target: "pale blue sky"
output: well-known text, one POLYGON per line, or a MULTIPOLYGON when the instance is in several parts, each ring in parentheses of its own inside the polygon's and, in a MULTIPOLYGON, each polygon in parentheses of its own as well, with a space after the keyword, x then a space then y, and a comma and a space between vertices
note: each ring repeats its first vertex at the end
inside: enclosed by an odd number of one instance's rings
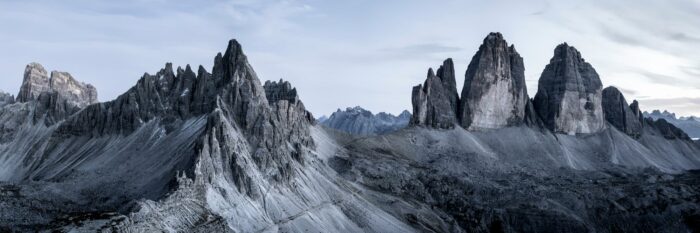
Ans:
POLYGON ((617 86, 624 91, 628 100, 639 99, 644 110, 659 108, 676 112, 680 115, 700 115, 700 4, 698 0, 679 1, 447 1, 395 0, 382 1, 362 0, 337 1, 311 0, 289 0, 179 1, 157 0, 97 1, 91 0, 47 1, 0 1, 0 71, 0 89, 16 94, 20 85, 25 64, 34 61, 41 63, 49 70, 69 71, 75 78, 96 85, 101 102, 111 100, 132 86, 144 72, 154 73, 168 61, 177 66, 202 64, 210 70, 215 54, 225 49, 226 43, 231 37, 239 40, 262 81, 284 78, 297 87, 304 103, 316 116, 330 113, 337 108, 359 105, 375 112, 384 111, 395 113, 410 108, 411 87, 423 82, 428 68, 437 66, 447 57, 455 59, 458 85, 460 90, 467 64, 488 32, 501 31, 525 59, 527 86, 532 97, 536 91, 538 78, 557 44, 566 42, 578 48, 599 73, 604 84, 617 86))

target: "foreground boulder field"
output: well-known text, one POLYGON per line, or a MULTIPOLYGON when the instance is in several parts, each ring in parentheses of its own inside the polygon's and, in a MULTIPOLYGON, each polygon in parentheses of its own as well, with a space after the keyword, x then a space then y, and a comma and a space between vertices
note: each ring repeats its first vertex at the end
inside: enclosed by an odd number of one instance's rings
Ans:
POLYGON ((320 125, 306 109, 296 89, 286 80, 261 83, 238 42, 231 39, 225 52, 216 56, 211 73, 201 66, 195 71, 189 66, 174 68, 170 63, 153 75, 145 74, 131 89, 110 102, 94 103, 92 88, 63 73, 54 75, 65 84, 53 85, 39 64, 29 64, 19 97, 0 93, 0 231, 131 232, 643 232, 687 232, 700 230, 700 173, 700 147, 681 130, 663 120, 643 119, 637 101, 629 105, 617 89, 603 89, 598 75, 574 48, 565 44, 558 46, 540 81, 540 90, 533 101, 527 96, 521 58, 498 32, 487 36, 465 73, 467 92, 457 93, 452 59, 447 59, 437 71, 429 70, 426 82, 412 89, 413 114, 408 128, 377 136, 355 137, 320 125))

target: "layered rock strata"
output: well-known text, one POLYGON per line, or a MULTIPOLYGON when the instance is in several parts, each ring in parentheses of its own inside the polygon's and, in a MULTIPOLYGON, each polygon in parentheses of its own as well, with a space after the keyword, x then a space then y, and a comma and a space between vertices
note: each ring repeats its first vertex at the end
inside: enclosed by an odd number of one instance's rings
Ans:
POLYGON ((500 33, 490 33, 484 40, 478 51, 473 57, 466 72, 464 85, 461 96, 460 114, 461 124, 464 128, 473 130, 484 129, 493 129, 519 125, 524 122, 526 109, 529 99, 525 84, 523 60, 513 46, 509 46, 500 33))
POLYGON ((534 99, 534 106, 546 127, 555 132, 571 134, 600 132, 605 128, 605 124, 602 106, 602 84, 598 75, 594 68, 583 59, 579 51, 565 43, 556 47, 554 55, 544 70, 539 80, 538 91, 534 99))
POLYGON ((68 72, 52 71, 50 77, 47 76, 47 73, 43 66, 37 63, 30 63, 25 70, 23 82, 16 100, 22 102, 27 102, 33 100, 37 100, 42 93, 55 92, 70 105, 82 108, 91 104, 97 103, 97 92, 95 87, 89 84, 83 83, 75 80, 68 72))

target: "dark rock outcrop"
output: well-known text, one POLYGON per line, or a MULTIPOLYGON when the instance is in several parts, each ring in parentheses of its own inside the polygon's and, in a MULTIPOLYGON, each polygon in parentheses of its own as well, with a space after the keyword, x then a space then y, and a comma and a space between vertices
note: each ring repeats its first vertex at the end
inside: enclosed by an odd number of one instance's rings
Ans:
POLYGON ((338 130, 355 135, 365 136, 372 135, 379 135, 394 132, 407 126, 411 118, 411 114, 407 111, 403 111, 398 117, 388 113, 382 112, 375 114, 358 106, 357 107, 349 108, 343 111, 339 109, 331 115, 331 117, 320 123, 324 126, 338 130))
POLYGON ((462 90, 460 110, 461 125, 467 129, 492 129, 518 125, 524 122, 526 109, 529 99, 525 84, 523 59, 517 52, 513 45, 509 46, 500 33, 490 33, 484 40, 478 51, 473 57, 466 72, 464 86, 462 90))
POLYGON ((39 63, 30 63, 25 70, 23 83, 17 98, 18 102, 27 102, 33 100, 37 100, 42 93, 56 92, 60 98, 64 99, 68 105, 82 108, 90 104, 97 103, 97 92, 94 86, 77 81, 67 72, 52 71, 50 77, 47 77, 47 72, 39 63))
POLYGON ((6 105, 12 104, 15 102, 15 98, 11 94, 0 91, 0 108, 1 108, 6 105))
POLYGON ((605 126, 602 105, 602 84, 597 73, 591 65, 584 60, 576 49, 565 43, 556 47, 553 57, 545 68, 539 80, 538 91, 534 99, 534 106, 546 127, 555 132, 571 134, 582 133, 594 133, 603 130, 605 126))
MULTIPOLYGON (((612 125, 618 129, 634 138, 640 138, 642 131, 642 123, 639 119, 639 115, 634 112, 632 108, 629 107, 622 93, 617 88, 611 86, 602 90, 602 102, 605 119, 612 125)), ((638 108, 637 103, 634 108, 638 108)))
POLYGON ((642 112, 639 106, 639 102, 636 100, 632 100, 634 101, 630 104, 630 108, 635 117, 639 120, 640 124, 644 122, 644 117, 642 112))
POLYGON ((426 81, 421 85, 413 87, 412 97, 413 111, 413 115, 411 121, 411 125, 423 125, 438 128, 453 128, 458 122, 458 97, 454 75, 454 67, 452 59, 447 59, 439 69, 437 75, 433 72, 432 68, 429 69, 426 81))
POLYGON ((664 138, 672 140, 677 139, 690 141, 691 139, 683 130, 670 123, 666 120, 662 118, 655 120, 651 118, 645 118, 645 124, 653 128, 659 132, 664 138))

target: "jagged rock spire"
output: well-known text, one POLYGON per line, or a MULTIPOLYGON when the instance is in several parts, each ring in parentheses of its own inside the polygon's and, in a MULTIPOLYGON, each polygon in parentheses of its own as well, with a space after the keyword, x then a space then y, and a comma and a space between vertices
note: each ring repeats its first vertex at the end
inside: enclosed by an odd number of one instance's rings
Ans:
POLYGON ((639 106, 639 102, 637 100, 633 100, 632 104, 630 104, 630 108, 632 112, 638 120, 642 123, 644 122, 644 116, 639 106))
POLYGON ((540 77, 538 91, 534 99, 534 106, 546 127, 555 132, 572 134, 581 133, 594 133, 603 130, 605 126, 602 105, 602 84, 598 75, 593 67, 582 58, 578 50, 565 43, 556 47, 554 55, 540 77))
MULTIPOLYGON (((605 118, 608 122, 619 130, 629 135, 634 138, 639 138, 642 133, 642 123, 639 117, 635 112, 627 103, 622 93, 617 88, 611 86, 602 90, 602 104, 605 118)), ((639 111, 637 108, 636 110, 637 114, 639 111)), ((636 102, 635 100, 635 105, 639 105, 636 102)))
POLYGON ((477 53, 473 57, 466 72, 464 86, 462 90, 460 111, 461 125, 467 129, 492 129, 523 124, 525 116, 525 109, 529 100, 525 84, 523 59, 517 52, 513 46, 509 46, 500 33, 490 33, 484 40, 477 53))
POLYGON ((411 125, 423 125, 438 128, 453 128, 458 122, 457 110, 459 98, 457 93, 452 59, 446 59, 438 70, 438 75, 436 75, 431 67, 428 71, 427 78, 423 85, 414 86, 412 94, 413 114, 411 121, 411 125))

